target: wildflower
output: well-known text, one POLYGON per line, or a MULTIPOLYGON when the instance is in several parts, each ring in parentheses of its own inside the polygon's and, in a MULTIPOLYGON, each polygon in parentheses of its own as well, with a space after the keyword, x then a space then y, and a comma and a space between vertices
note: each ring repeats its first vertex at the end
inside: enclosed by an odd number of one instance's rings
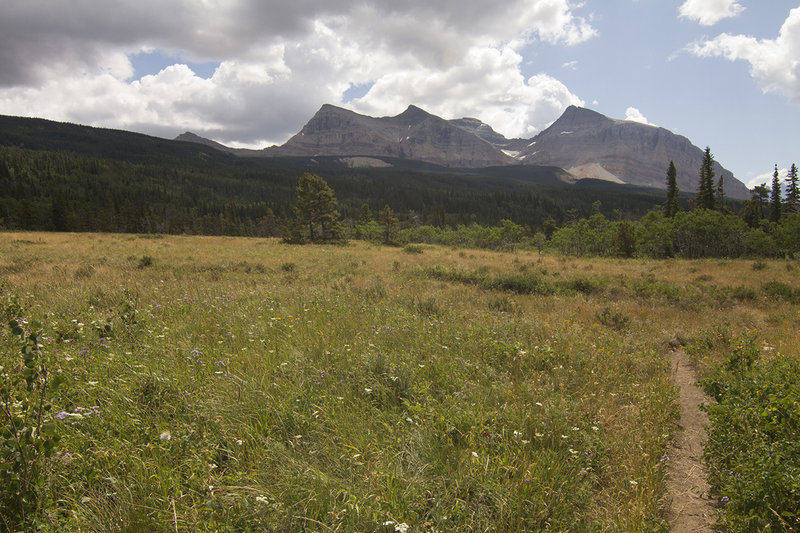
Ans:
POLYGON ((410 527, 405 523, 398 523, 394 520, 390 520, 383 523, 384 526, 394 526, 395 532, 400 533, 406 533, 410 527))
POLYGON ((477 452, 472 451, 474 452, 472 452, 472 456, 473 458, 477 458, 479 457, 477 453, 477 452))
POLYGON ((630 480, 629 482, 631 486, 637 486, 638 484, 639 483, 634 480, 630 480))
POLYGON ((721 502, 724 503, 728 503, 730 500, 731 499, 727 496, 723 496, 721 499, 721 502))
POLYGON ((159 439, 162 441, 167 441, 171 440, 171 433, 168 429, 159 435, 159 439))
POLYGON ((265 496, 256 496, 255 500, 258 502, 266 504, 268 504, 270 499, 265 496))

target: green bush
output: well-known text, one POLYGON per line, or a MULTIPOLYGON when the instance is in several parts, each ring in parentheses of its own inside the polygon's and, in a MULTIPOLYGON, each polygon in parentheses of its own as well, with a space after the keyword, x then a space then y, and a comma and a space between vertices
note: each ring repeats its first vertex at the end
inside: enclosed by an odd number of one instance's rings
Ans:
POLYGON ((793 289, 792 287, 785 283, 776 281, 770 281, 762 284, 762 289, 765 294, 772 298, 781 300, 792 303, 797 303, 800 299, 800 290, 793 289))
POLYGON ((705 389, 716 398, 717 403, 707 408, 711 424, 706 452, 706 457, 710 466, 710 482, 722 505, 724 512, 721 522, 730 532, 761 531, 796 531, 800 526, 800 411, 800 361, 793 357, 780 357, 770 360, 758 360, 761 348, 754 338, 746 338, 739 342, 716 377, 705 381, 705 389))

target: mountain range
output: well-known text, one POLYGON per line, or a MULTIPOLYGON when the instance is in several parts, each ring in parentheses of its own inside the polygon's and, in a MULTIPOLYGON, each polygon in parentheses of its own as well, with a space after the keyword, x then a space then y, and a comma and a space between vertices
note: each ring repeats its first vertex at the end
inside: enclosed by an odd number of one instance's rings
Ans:
MULTIPOLYGON (((508 139, 477 118, 446 120, 412 105, 399 115, 388 117, 371 117, 325 103, 299 132, 282 145, 256 150, 233 149, 188 132, 178 136, 176 140, 199 143, 240 156, 251 157, 301 156, 306 157, 334 156, 351 166, 390 166, 386 158, 419 161, 457 169, 508 166, 555 166, 565 170, 564 180, 570 182, 586 179, 601 180, 623 184, 664 189, 669 161, 675 161, 679 189, 686 192, 696 192, 704 152, 688 139, 663 128, 637 122, 610 118, 589 109, 571 106, 550 126, 531 139, 508 139)), ((750 197, 748 188, 719 163, 715 162, 716 177, 723 176, 726 194, 736 200, 750 197)))

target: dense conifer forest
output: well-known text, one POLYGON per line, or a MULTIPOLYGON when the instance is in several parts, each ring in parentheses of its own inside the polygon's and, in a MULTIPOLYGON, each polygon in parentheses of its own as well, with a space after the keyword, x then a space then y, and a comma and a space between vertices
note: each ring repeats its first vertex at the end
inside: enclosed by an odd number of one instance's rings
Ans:
POLYGON ((725 198, 723 180, 714 181, 711 150, 706 149, 707 164, 698 170, 698 191, 679 191, 671 185, 672 168, 665 168, 666 192, 588 180, 569 185, 563 181, 563 171, 557 168, 520 166, 457 170, 416 162, 394 160, 385 168, 350 168, 341 158, 242 158, 199 144, 165 140, 133 133, 12 117, 0 117, 0 229, 285 237, 296 225, 297 186, 303 174, 318 176, 334 191, 338 215, 336 235, 340 240, 350 237, 393 243, 438 243, 458 246, 551 248, 568 255, 682 257, 785 256, 800 252, 800 233, 795 166, 786 177, 774 175, 772 187, 756 186, 751 199, 738 203, 725 198), (788 182, 786 198, 782 198, 781 182, 788 182))

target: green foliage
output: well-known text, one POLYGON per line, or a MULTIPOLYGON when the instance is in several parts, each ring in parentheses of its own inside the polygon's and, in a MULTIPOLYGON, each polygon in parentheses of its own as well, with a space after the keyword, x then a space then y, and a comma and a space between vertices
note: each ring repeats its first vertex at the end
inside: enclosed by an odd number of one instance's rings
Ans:
POLYGON ((604 256, 613 255, 615 251, 615 241, 617 237, 616 225, 607 219, 604 215, 597 213, 586 219, 581 219, 567 226, 556 231, 551 238, 551 245, 565 255, 591 255, 604 256))
POLYGON ((736 343, 724 367, 712 378, 705 381, 705 387, 718 403, 707 407, 711 425, 705 455, 710 465, 711 483, 724 511, 722 523, 731 532, 762 531, 794 531, 800 528, 800 412, 800 364, 796 357, 781 356, 768 360, 760 359, 761 345, 754 336, 745 336, 736 343))
POLYGON ((690 212, 679 213, 675 216, 673 224, 673 244, 676 252, 687 258, 712 257, 739 257, 747 250, 745 241, 748 230, 746 225, 740 218, 709 209, 697 209, 690 212))
POLYGON ((774 234, 774 238, 779 251, 789 255, 800 254, 800 214, 792 213, 783 217, 775 229, 774 234))
POLYGON ((383 240, 382 240, 383 244, 391 245, 396 244, 399 232, 399 222, 390 206, 387 204, 379 213, 379 222, 382 227, 383 240))
POLYGON ((149 267, 153 265, 153 259, 150 255, 145 255, 140 258, 137 265, 137 268, 142 269, 149 267))
POLYGON ((800 184, 798 184, 798 170, 796 164, 793 163, 787 173, 787 176, 785 180, 787 184, 786 189, 786 195, 784 207, 787 214, 795 214, 800 212, 800 184))
POLYGON ((781 300, 792 303, 800 303, 800 289, 795 289, 783 282, 775 281, 768 281, 762 285, 762 290, 768 297, 781 300))
POLYGON ((660 259, 672 256, 674 252, 673 247, 673 224, 670 219, 660 212, 653 210, 646 215, 635 225, 635 234, 638 252, 644 256, 660 259))
POLYGON ((627 258, 633 257, 635 249, 636 241, 635 230, 633 224, 627 221, 624 221, 617 224, 616 227, 615 244, 618 255, 627 258))
POLYGON ((696 208, 703 209, 712 210, 716 208, 716 202, 714 184, 714 160, 709 147, 706 147, 703 160, 700 171, 700 178, 697 193, 695 198, 696 208))
MULTIPOLYGON (((60 435, 52 401, 64 379, 52 358, 44 353, 42 326, 39 322, 28 322, 21 318, 12 318, 7 322, 13 338, 8 340, 4 349, 19 351, 16 359, 8 351, 0 361, 0 421, 0 514, 7 530, 11 531, 21 527, 26 529, 31 528, 42 508, 50 504, 47 479, 47 462, 52 455, 60 439, 60 435)), ((15 298, 7 298, 4 315, 19 315, 21 311, 15 298)))
POLYGON ((316 174, 304 173, 300 179, 296 191, 296 199, 295 212, 299 226, 306 228, 303 233, 303 238, 311 242, 341 240, 343 235, 335 194, 322 177, 316 174))
POLYGON ((403 247, 403 251, 408 254, 416 255, 417 254, 422 254, 424 251, 423 247, 419 245, 413 244, 408 244, 403 247))
POLYGON ((672 218, 680 210, 679 195, 679 191, 677 183, 677 170, 673 161, 670 161, 667 173, 667 198, 664 207, 664 215, 669 218, 672 218))
POLYGON ((782 194, 781 187, 777 165, 775 165, 770 196, 770 221, 777 223, 781 218, 783 208, 782 199, 781 201, 782 194))
POLYGON ((604 307, 602 310, 595 314, 595 318, 602 324, 612 328, 618 331, 624 331, 629 327, 631 318, 618 309, 612 309, 608 307, 604 307))

